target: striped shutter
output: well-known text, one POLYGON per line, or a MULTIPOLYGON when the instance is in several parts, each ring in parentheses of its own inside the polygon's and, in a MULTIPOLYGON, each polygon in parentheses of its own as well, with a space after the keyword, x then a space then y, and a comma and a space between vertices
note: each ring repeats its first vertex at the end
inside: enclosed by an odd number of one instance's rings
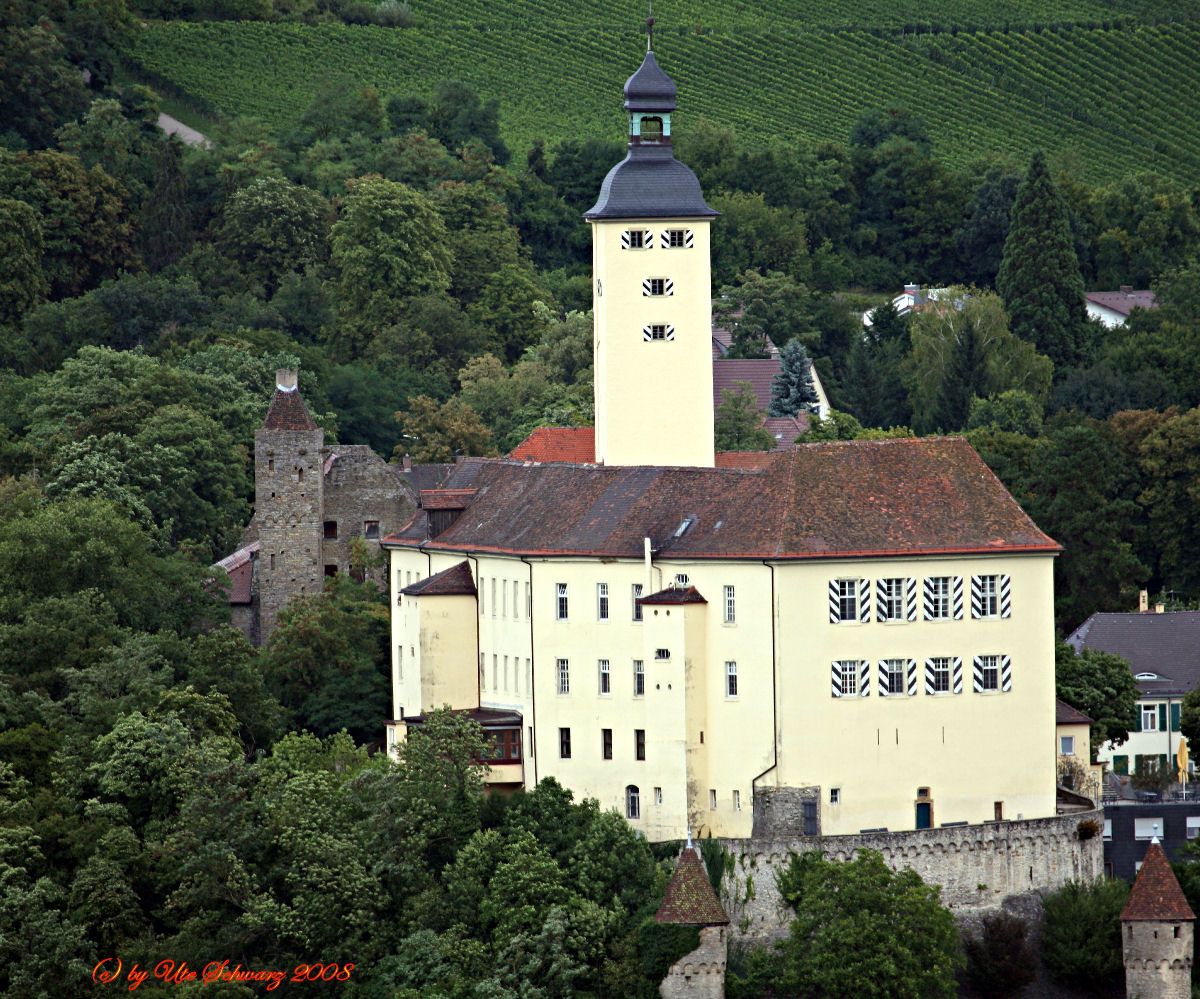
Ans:
POLYGON ((838 698, 843 697, 842 684, 842 677, 840 664, 837 660, 832 663, 831 682, 831 693, 833 697, 838 698))
POLYGON ((999 590, 1000 614, 1001 618, 1011 618, 1011 579, 1009 575, 1004 574, 1000 576, 999 590))
POLYGON ((653 248, 654 242, 654 235, 652 230, 644 230, 643 232, 644 248, 653 248))
POLYGON ((907 692, 908 696, 916 696, 917 692, 917 664, 915 660, 909 659, 907 665, 907 692))
POLYGON ((907 621, 912 622, 917 621, 917 605, 916 578, 910 577, 905 579, 905 602, 907 621))
POLYGON ((694 242, 694 235, 693 230, 687 229, 689 230, 685 230, 685 248, 693 248, 694 242))
POLYGON ((980 693, 984 691, 983 679, 983 658, 976 655, 973 659, 973 692, 980 693))
POLYGON ((878 688, 879 696, 884 697, 890 696, 892 692, 890 692, 887 666, 885 660, 880 660, 877 665, 878 688))
POLYGON ((979 619, 984 617, 983 594, 983 577, 978 575, 971 575, 971 608, 972 618, 979 619))
POLYGON ((652 278, 644 278, 642 284, 642 289, 643 297, 647 297, 652 295, 652 278))
POLYGON ((829 621, 832 623, 840 623, 841 619, 840 612, 840 604, 837 580, 831 580, 828 587, 829 601, 829 621))
POLYGON ((860 697, 869 697, 870 665, 869 661, 864 660, 859 662, 859 689, 858 693, 860 697))
POLYGON ((666 324, 666 341, 673 341, 675 338, 675 327, 670 324, 666 324))
POLYGON ((963 616, 963 578, 960 576, 951 577, 952 611, 952 616, 954 620, 961 620, 963 616))
MULTIPOLYGON (((694 244, 694 234, 693 230, 688 229, 684 231, 684 248, 693 248, 694 244)), ((664 229, 660 234, 661 244, 663 248, 671 248, 670 237, 670 230, 664 229)))
POLYGON ((667 278, 664 283, 664 296, 673 296, 673 279, 667 278))
POLYGON ((1011 665, 1011 657, 1003 654, 1000 658, 1000 686, 1002 691, 1006 692, 1011 691, 1012 686, 1011 665))
POLYGON ((650 343, 653 339, 653 334, 651 325, 645 325, 643 328, 643 340, 650 343))
POLYGON ((960 657, 952 657, 952 692, 957 695, 962 693, 962 661, 960 657))
POLYGON ((870 621, 870 581, 866 579, 860 579, 857 587, 858 601, 859 620, 862 624, 870 621))
POLYGON ((926 695, 932 695, 936 694, 934 666, 932 658, 925 661, 925 691, 926 695))
POLYGON ((925 577, 923 587, 924 609, 924 619, 929 620, 934 619, 936 592, 933 577, 925 577))
POLYGON ((631 245, 631 232, 628 230, 624 230, 621 235, 621 249, 629 249, 631 245))
MULTIPOLYGON (((887 614, 884 589, 885 581, 881 579, 876 581, 876 621, 883 622, 890 620, 887 614)), ((887 686, 883 684, 881 678, 881 686, 887 686)))

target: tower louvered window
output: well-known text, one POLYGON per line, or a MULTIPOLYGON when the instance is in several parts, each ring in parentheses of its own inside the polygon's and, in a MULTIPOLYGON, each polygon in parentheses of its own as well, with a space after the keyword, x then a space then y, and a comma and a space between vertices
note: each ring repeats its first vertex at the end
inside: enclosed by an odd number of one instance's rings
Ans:
POLYGON ((675 338, 675 326, 668 324, 650 324, 643 327, 643 340, 647 342, 656 341, 673 341, 675 338))

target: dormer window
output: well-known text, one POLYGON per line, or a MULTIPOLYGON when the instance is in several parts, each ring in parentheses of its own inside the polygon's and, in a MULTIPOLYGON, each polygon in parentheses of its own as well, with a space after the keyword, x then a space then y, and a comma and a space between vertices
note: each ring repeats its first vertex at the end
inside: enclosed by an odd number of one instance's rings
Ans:
POLYGON ((1157 674, 1149 672, 1143 672, 1136 674, 1135 679, 1141 681, 1147 681, 1160 679, 1157 674))

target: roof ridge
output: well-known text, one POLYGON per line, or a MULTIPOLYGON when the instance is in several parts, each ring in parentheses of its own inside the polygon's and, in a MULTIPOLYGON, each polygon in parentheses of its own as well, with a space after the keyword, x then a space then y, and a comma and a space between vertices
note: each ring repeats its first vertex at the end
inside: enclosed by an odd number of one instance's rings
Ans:
POLYGON ((1122 921, 1158 921, 1169 922, 1194 920, 1195 916, 1156 836, 1151 842, 1144 856, 1142 864, 1120 917, 1122 921))

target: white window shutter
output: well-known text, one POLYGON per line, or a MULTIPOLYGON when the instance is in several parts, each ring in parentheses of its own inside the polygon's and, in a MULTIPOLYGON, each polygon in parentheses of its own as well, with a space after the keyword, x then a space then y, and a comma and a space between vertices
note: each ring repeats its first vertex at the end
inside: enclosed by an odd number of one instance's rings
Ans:
POLYGON ((644 278, 642 282, 642 291, 644 298, 652 295, 651 278, 644 278))
POLYGON ((685 231, 685 248, 693 248, 694 244, 694 231, 689 229, 685 231))
POLYGON ((653 333, 651 325, 645 325, 643 328, 643 340, 648 342, 653 340, 653 333))
POLYGON ((624 230, 621 235, 621 249, 629 249, 631 245, 631 234, 629 230, 624 230))
POLYGON ((890 620, 888 616, 884 590, 884 580, 876 580, 876 620, 882 622, 890 620))

